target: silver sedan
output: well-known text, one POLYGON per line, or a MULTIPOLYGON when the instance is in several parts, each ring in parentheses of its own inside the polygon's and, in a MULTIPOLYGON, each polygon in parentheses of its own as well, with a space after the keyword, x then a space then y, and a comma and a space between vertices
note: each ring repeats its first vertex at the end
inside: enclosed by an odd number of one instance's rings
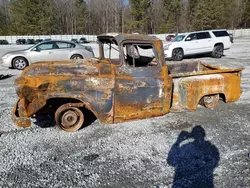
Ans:
POLYGON ((27 49, 23 50, 14 51, 7 53, 2 56, 2 65, 4 66, 11 67, 16 69, 23 70, 24 68, 32 63, 42 61, 67 60, 65 59, 79 59, 90 58, 94 57, 93 49, 89 46, 85 46, 71 42, 67 41, 50 40, 52 41, 47 41, 39 43, 27 49))

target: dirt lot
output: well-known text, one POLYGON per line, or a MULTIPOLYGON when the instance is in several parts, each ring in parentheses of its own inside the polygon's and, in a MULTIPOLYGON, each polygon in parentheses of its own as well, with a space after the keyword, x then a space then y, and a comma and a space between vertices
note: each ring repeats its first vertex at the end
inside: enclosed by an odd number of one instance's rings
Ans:
MULTIPOLYGON (((242 75, 242 88, 243 92, 240 100, 234 103, 221 103, 213 110, 199 107, 196 112, 178 113, 171 113, 161 117, 110 125, 104 125, 96 121, 91 125, 75 133, 67 133, 57 129, 53 120, 46 116, 33 120, 32 127, 25 129, 19 129, 14 126, 11 120, 11 110, 17 98, 13 84, 14 79, 20 75, 21 71, 0 68, 0 74, 9 75, 0 81, 0 187, 127 187, 153 187, 157 188, 176 187, 220 187, 250 187, 250 159, 248 155, 250 150, 250 47, 250 38, 236 39, 231 49, 225 52, 225 56, 221 59, 215 59, 208 57, 196 58, 215 65, 230 67, 244 67, 245 69, 242 75), (187 139, 183 137, 183 131, 189 132, 187 139)), ((0 46, 0 55, 15 48, 25 48, 22 46, 0 46)))

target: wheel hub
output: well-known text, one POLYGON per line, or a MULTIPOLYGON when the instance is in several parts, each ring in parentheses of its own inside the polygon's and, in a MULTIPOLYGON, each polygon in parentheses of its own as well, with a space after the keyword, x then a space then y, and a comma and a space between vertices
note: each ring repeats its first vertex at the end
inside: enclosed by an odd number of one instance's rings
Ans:
POLYGON ((183 56, 182 50, 178 49, 175 49, 173 52, 173 56, 175 60, 182 60, 183 56))
POLYGON ((24 66, 25 68, 25 62, 23 60, 19 59, 20 60, 16 60, 15 63, 16 67, 22 69, 24 66))
POLYGON ((63 130, 68 132, 72 132, 76 131, 83 125, 84 121, 84 116, 83 112, 79 109, 80 106, 81 108, 83 104, 81 103, 67 103, 63 105, 62 105, 56 110, 55 114, 55 118, 57 126, 63 130))
POLYGON ((204 98, 204 101, 209 104, 209 103, 213 102, 213 97, 212 96, 208 96, 204 98))
POLYGON ((204 96, 200 104, 207 108, 214 108, 217 104, 219 100, 219 94, 213 94, 215 95, 204 96))
POLYGON ((77 113, 71 110, 66 112, 65 112, 62 117, 62 125, 66 127, 70 127, 77 123, 78 119, 78 114, 75 114, 77 113))
POLYGON ((216 54, 218 57, 222 55, 222 50, 223 49, 219 48, 216 50, 216 54))

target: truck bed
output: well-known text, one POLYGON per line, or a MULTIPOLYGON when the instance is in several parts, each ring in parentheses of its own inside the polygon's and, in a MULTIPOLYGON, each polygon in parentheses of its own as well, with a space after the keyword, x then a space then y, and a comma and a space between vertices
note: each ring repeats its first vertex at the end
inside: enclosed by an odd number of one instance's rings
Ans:
POLYGON ((241 94, 240 81, 240 76, 243 68, 231 69, 214 66, 208 65, 199 61, 187 61, 189 62, 171 63, 168 64, 169 75, 173 78, 173 98, 172 102, 171 111, 178 111, 176 112, 185 111, 191 111, 195 110, 197 106, 201 101, 204 96, 212 96, 218 94, 226 102, 232 102, 238 100, 241 94))
POLYGON ((241 74, 241 72, 243 69, 244 68, 231 69, 227 68, 223 68, 216 66, 212 66, 199 61, 185 61, 187 62, 175 63, 177 62, 171 63, 167 63, 168 68, 170 76, 173 78, 187 77, 191 76, 204 75, 222 73, 232 73, 241 74))

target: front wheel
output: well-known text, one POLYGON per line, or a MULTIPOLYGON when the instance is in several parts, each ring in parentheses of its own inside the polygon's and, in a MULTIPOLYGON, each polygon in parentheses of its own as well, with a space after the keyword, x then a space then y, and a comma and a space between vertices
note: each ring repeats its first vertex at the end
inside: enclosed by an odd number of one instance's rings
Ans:
POLYGON ((84 122, 84 117, 83 113, 80 109, 76 107, 72 107, 66 104, 61 106, 56 110, 55 114, 55 118, 57 126, 61 129, 67 132, 74 132, 81 128, 84 122))
POLYGON ((200 104, 205 107, 208 108, 213 108, 218 104, 219 100, 219 94, 213 94, 215 95, 211 95, 205 96, 201 99, 200 104))
POLYGON ((218 45, 216 46, 215 46, 212 53, 212 57, 217 58, 221 58, 223 55, 224 50, 222 45, 218 45))
POLYGON ((22 70, 29 65, 28 64, 28 63, 26 59, 22 57, 18 57, 14 59, 12 64, 13 66, 13 68, 20 70, 22 70))
POLYGON ((179 61, 183 60, 184 54, 182 49, 178 48, 177 49, 173 49, 172 56, 172 60, 175 61, 179 61))

